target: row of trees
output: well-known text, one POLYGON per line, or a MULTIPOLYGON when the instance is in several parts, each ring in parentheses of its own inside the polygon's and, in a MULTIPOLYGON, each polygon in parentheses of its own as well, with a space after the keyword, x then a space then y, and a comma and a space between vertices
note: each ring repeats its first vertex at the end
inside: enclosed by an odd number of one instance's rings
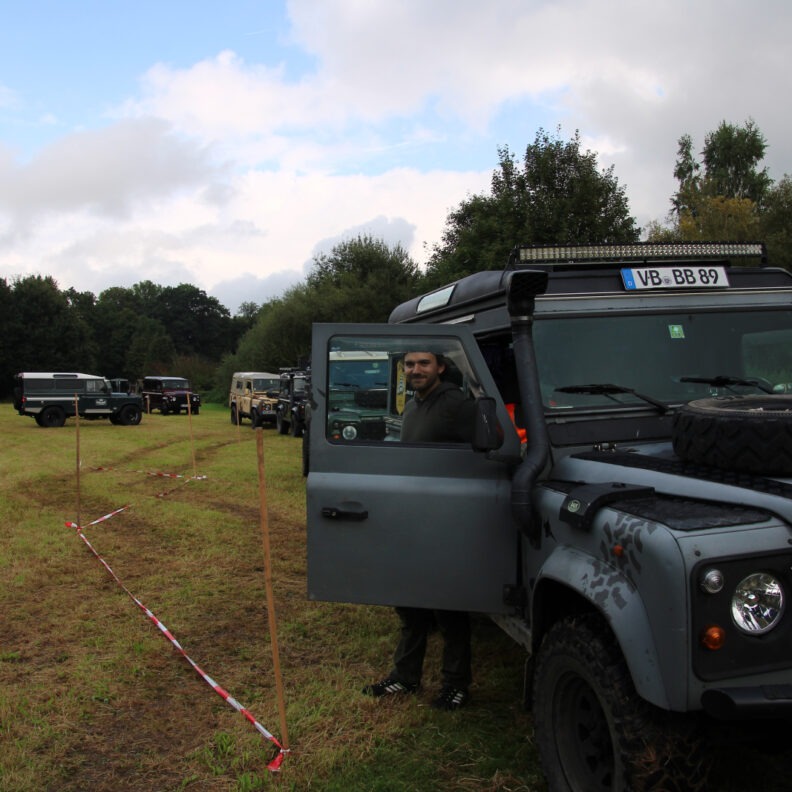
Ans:
MULTIPOLYGON (((193 286, 162 287, 146 281, 129 288, 110 288, 95 298, 91 293, 61 292, 51 278, 29 277, 9 284, 0 279, 0 386, 7 394, 13 372, 29 369, 80 369, 135 379, 145 374, 172 373, 190 377, 199 389, 225 393, 233 370, 273 370, 309 357, 312 322, 386 322, 393 307, 407 299, 480 270, 503 268, 512 249, 519 244, 627 243, 637 241, 642 233, 630 211, 625 191, 610 168, 600 170, 594 153, 582 150, 579 133, 568 140, 540 129, 520 160, 507 148, 500 149, 489 192, 467 197, 449 213, 441 241, 433 247, 423 272, 403 248, 366 235, 339 243, 330 253, 317 255, 305 281, 260 307, 247 302, 235 318, 216 300, 193 286)), ((691 136, 681 136, 674 174, 679 184, 664 222, 654 221, 647 230, 649 240, 766 240, 771 262, 792 268, 792 252, 786 242, 792 230, 792 181, 787 175, 776 185, 760 166, 767 144, 753 120, 740 127, 725 122, 706 137, 702 153, 695 155, 691 136)))
POLYGON ((252 321, 243 317, 231 317, 227 308, 201 290, 188 284, 165 288, 146 280, 130 288, 114 287, 102 292, 97 299, 91 292, 61 291, 52 277, 30 276, 10 282, 0 280, 0 395, 7 397, 13 386, 13 374, 27 370, 74 370, 136 380, 146 375, 175 373, 189 377, 201 388, 212 387, 218 360, 235 348, 240 338, 252 326, 252 321))

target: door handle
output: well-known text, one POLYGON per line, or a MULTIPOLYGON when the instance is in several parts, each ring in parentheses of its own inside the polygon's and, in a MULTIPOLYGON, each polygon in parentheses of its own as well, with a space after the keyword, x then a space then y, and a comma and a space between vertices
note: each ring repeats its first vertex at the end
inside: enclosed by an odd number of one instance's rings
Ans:
POLYGON ((334 507, 322 507, 321 513, 324 518, 332 519, 358 521, 362 521, 368 518, 368 510, 355 510, 341 509, 334 507))

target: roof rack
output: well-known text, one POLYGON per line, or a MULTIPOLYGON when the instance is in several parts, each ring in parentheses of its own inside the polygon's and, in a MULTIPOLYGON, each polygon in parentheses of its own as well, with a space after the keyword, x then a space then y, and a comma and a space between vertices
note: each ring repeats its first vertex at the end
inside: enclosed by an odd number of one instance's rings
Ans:
POLYGON ((545 264, 564 265, 586 263, 654 262, 664 260, 722 259, 737 258, 760 258, 763 266, 768 261, 764 242, 641 242, 628 244, 548 245, 515 248, 509 258, 507 269, 514 269, 526 265, 535 266, 545 264))

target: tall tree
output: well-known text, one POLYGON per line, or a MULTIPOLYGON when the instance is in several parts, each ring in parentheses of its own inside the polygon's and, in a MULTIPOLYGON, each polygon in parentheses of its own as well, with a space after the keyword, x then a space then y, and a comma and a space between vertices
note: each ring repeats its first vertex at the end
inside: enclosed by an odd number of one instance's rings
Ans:
POLYGON ((476 271, 503 268, 511 250, 519 245, 613 242, 632 242, 638 239, 640 231, 629 211, 625 190, 614 175, 613 166, 600 171, 595 152, 582 151, 579 131, 568 142, 560 139, 560 128, 554 136, 540 129, 519 163, 507 146, 499 149, 499 168, 493 172, 490 193, 470 196, 448 215, 441 245, 435 246, 427 268, 425 283, 427 288, 440 285, 476 271))
POLYGON ((723 120, 716 130, 706 135, 703 153, 705 192, 710 196, 723 196, 727 198, 749 199, 760 208, 771 184, 771 180, 766 168, 759 170, 759 163, 763 160, 767 146, 766 140, 753 120, 750 119, 740 128, 723 120))
MULTIPOLYGON (((672 198, 671 225, 670 234, 680 239, 690 240, 705 239, 744 240, 755 238, 759 223, 759 218, 772 183, 766 168, 758 169, 768 145, 754 120, 750 119, 741 127, 722 121, 715 131, 706 134, 700 162, 694 157, 692 138, 688 133, 680 137, 674 175, 680 185, 672 198)), ((659 239, 666 230, 654 225, 650 234, 650 239, 659 239)))

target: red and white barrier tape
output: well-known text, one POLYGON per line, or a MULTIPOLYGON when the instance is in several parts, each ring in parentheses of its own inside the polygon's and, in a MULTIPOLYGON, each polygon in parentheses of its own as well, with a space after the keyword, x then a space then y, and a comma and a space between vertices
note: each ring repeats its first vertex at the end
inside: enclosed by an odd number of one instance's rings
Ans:
POLYGON ((142 474, 153 477, 182 478, 189 480, 203 480, 208 477, 205 475, 201 475, 185 476, 181 474, 177 474, 160 472, 153 472, 142 470, 137 470, 121 469, 112 467, 92 466, 89 470, 100 472, 106 471, 142 474))
MULTIPOLYGON (((244 716, 258 731, 278 748, 278 752, 272 760, 268 763, 267 768, 273 772, 279 771, 286 753, 290 750, 284 748, 274 735, 258 722, 249 711, 232 697, 199 667, 187 654, 169 630, 158 620, 156 616, 137 599, 126 587, 116 575, 108 564, 96 550, 82 532, 82 527, 72 522, 65 522, 66 527, 76 529, 78 535, 121 588, 169 640, 208 685, 230 705, 244 716)), ((128 507, 123 507, 88 524, 94 525, 122 511, 128 507)))

